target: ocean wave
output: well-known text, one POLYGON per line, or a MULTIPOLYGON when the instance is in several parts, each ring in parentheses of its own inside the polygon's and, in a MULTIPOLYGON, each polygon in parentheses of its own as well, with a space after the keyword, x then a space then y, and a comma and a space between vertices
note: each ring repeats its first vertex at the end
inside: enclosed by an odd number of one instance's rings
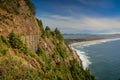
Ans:
POLYGON ((82 51, 79 49, 77 48, 82 48, 86 46, 97 45, 95 44, 100 44, 112 41, 120 40, 120 38, 117 39, 111 39, 105 40, 95 41, 83 44, 70 45, 71 48, 76 51, 78 55, 82 62, 83 68, 86 69, 88 68, 91 63, 92 65, 92 63, 89 59, 90 57, 86 55, 88 54, 84 51, 82 51))
POLYGON ((76 49, 73 47, 71 48, 76 51, 78 55, 82 62, 82 67, 83 65, 84 70, 88 68, 88 67, 91 63, 89 59, 90 57, 86 55, 87 54, 83 51, 76 49))

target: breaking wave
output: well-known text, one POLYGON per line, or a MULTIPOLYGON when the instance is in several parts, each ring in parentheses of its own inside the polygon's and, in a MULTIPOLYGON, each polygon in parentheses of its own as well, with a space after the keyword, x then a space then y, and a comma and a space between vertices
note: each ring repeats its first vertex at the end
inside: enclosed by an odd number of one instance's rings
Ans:
POLYGON ((120 38, 118 39, 111 39, 105 40, 95 41, 87 43, 82 44, 70 45, 72 49, 76 51, 80 59, 81 59, 83 68, 86 69, 88 68, 91 63, 92 65, 92 62, 88 59, 91 57, 87 56, 87 53, 86 52, 76 48, 79 48, 77 47, 82 48, 86 46, 90 46, 93 45, 100 44, 112 41, 120 40, 120 38))

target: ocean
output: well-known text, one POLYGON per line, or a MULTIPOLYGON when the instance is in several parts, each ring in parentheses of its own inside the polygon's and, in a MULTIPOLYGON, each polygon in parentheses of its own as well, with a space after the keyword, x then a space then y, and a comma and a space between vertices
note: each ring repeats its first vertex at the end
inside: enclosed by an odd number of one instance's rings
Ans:
POLYGON ((83 67, 84 69, 88 69, 86 68, 90 69, 91 72, 94 76, 95 74, 96 79, 99 80, 120 80, 120 40, 106 40, 108 41, 104 40, 106 41, 90 42, 92 43, 82 44, 78 44, 73 46, 72 45, 73 49, 77 51, 77 53, 82 61, 83 67))

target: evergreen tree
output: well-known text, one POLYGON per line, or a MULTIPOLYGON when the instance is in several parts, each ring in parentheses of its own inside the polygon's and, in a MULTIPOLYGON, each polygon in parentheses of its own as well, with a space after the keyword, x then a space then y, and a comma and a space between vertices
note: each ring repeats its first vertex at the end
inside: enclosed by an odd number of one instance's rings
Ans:
POLYGON ((52 30, 48 27, 50 26, 46 26, 45 31, 47 32, 52 30))
POLYGON ((60 41, 64 39, 62 35, 61 34, 61 33, 58 29, 57 27, 54 31, 54 32, 56 36, 60 41))
POLYGON ((47 27, 46 25, 45 31, 45 35, 49 38, 51 35, 51 30, 48 25, 47 27))

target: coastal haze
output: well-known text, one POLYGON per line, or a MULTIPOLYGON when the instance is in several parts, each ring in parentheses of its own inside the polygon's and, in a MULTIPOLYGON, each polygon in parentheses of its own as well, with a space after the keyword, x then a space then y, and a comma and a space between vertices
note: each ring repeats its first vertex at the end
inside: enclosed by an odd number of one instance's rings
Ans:
POLYGON ((93 40, 106 39, 111 39, 120 38, 120 34, 63 34, 63 36, 66 41, 66 42, 71 43, 75 42, 88 41, 93 40))

